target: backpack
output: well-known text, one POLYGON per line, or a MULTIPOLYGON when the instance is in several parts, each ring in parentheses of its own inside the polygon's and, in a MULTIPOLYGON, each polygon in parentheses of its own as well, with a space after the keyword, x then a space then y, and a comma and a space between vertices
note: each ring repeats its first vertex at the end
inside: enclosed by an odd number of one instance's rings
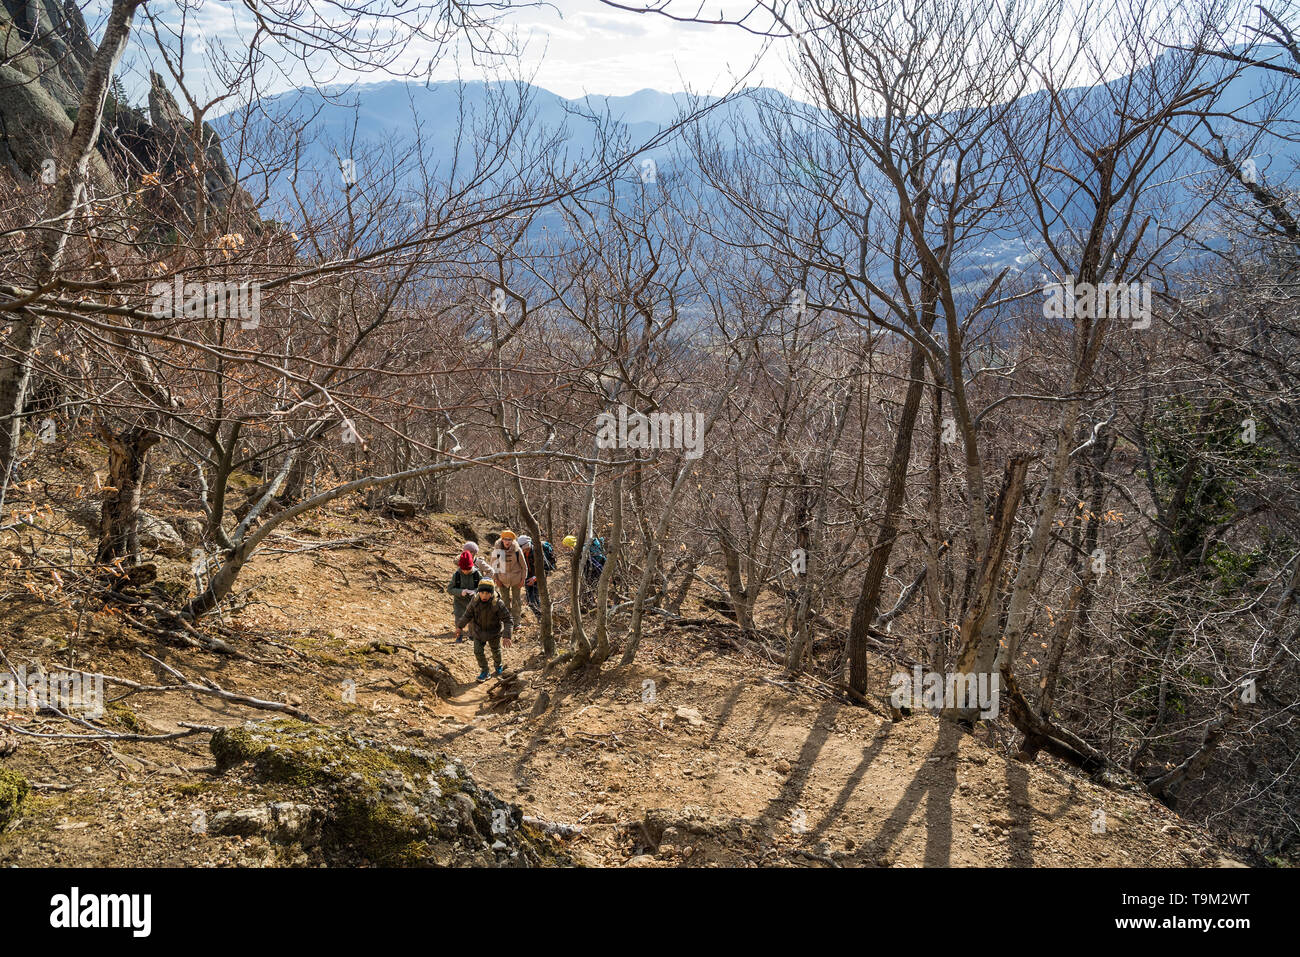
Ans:
POLYGON ((545 567, 547 571, 552 571, 556 568, 553 548, 550 542, 543 541, 541 546, 543 557, 545 567))

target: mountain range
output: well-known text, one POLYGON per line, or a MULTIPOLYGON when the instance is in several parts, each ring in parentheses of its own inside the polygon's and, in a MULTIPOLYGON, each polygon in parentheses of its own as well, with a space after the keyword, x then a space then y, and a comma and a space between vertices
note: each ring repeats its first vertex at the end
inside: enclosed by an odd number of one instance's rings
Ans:
MULTIPOLYGON (((491 121, 493 104, 528 101, 526 142, 546 131, 559 134, 553 149, 574 159, 598 149, 598 128, 589 115, 602 116, 632 144, 647 143, 687 110, 720 101, 648 89, 624 96, 590 96, 573 101, 536 86, 484 82, 422 84, 388 81, 341 88, 299 89, 268 98, 248 115, 232 112, 212 121, 234 165, 241 137, 248 136, 286 145, 293 130, 302 127, 299 186, 305 173, 316 176, 327 191, 340 189, 344 164, 360 178, 387 154, 396 155, 416 144, 431 166, 444 173, 459 159, 463 165, 493 136, 480 125, 491 121)), ((760 101, 801 110, 808 108, 773 89, 751 89, 721 103, 698 120, 726 151, 753 145, 735 142, 732 123, 756 118, 760 101)), ((1034 257, 1015 222, 1001 223, 984 248, 967 251, 971 273, 1002 268, 1031 269, 1034 257)), ((1219 114, 1249 115, 1258 97, 1277 82, 1277 74, 1252 66, 1230 82, 1217 106, 1219 114)), ((1300 154, 1297 145, 1274 139, 1250 157, 1265 180, 1293 176, 1300 154)), ((684 147, 671 142, 657 146, 652 153, 660 171, 693 178, 699 175, 684 147)), ((274 202, 287 198, 291 177, 285 172, 256 183, 254 195, 263 187, 274 202)), ((1195 176, 1172 184, 1164 199, 1179 204, 1194 199, 1195 176)), ((1105 84, 1066 91, 1064 96, 1084 103, 1096 96, 1104 106, 1109 92, 1105 84)), ((1227 125, 1216 119, 1220 132, 1227 125)))

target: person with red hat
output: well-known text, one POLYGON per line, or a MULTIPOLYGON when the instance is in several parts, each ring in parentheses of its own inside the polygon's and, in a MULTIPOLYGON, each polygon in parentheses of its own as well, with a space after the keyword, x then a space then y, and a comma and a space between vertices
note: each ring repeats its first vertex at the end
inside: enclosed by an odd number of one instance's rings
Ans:
POLYGON ((477 549, 471 542, 466 542, 457 560, 457 568, 452 577, 446 591, 453 596, 455 619, 457 623, 455 642, 459 643, 463 641, 463 627, 459 623, 468 608, 483 577, 476 565, 474 553, 477 549))

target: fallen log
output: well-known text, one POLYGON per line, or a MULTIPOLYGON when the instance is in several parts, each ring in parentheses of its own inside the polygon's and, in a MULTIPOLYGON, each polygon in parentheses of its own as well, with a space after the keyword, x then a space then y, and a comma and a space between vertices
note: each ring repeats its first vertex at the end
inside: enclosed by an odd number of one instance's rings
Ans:
POLYGON ((1040 715, 1025 699, 1009 667, 1004 667, 1001 672, 1003 683, 1003 694, 1009 705, 1008 711, 1013 724, 1025 736, 1017 759, 1032 763, 1039 750, 1044 750, 1079 767, 1083 770, 1094 774, 1110 767, 1110 762, 1105 755, 1069 730, 1058 726, 1040 715))

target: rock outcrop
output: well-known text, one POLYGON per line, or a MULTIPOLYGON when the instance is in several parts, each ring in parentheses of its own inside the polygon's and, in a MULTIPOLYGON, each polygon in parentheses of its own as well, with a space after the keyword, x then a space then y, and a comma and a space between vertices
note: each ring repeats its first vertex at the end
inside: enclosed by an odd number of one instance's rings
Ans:
POLYGON ((573 863, 540 828, 525 822, 521 809, 477 786, 462 764, 441 754, 360 738, 347 731, 288 720, 276 720, 226 729, 214 735, 210 746, 219 770, 227 774, 247 774, 257 783, 275 787, 280 800, 213 816, 211 833, 259 834, 269 839, 313 849, 326 864, 406 866, 541 866, 573 863))
POLYGON ((184 183, 175 199, 182 208, 192 209, 197 195, 197 187, 191 175, 193 168, 202 168, 208 202, 215 208, 224 208, 234 199, 236 190, 235 179, 222 150, 221 139, 209 123, 204 122, 196 135, 194 123, 183 116, 174 98, 157 73, 151 73, 151 85, 148 98, 149 118, 157 161, 151 169, 157 170, 162 182, 178 181, 184 183))
MULTIPOLYGON (((36 181, 70 135, 94 48, 82 15, 72 0, 0 0, 0 165, 22 180, 36 181)), ((105 105, 102 128, 90 169, 91 184, 105 192, 137 187, 145 174, 156 174, 161 183, 171 184, 166 193, 185 215, 192 215, 198 190, 193 170, 202 166, 209 209, 248 208, 252 203, 237 185, 215 130, 206 121, 197 137, 159 75, 152 73, 147 113, 126 103, 120 84, 110 91, 105 105)))
MULTIPOLYGON (((72 0, 61 6, 53 0, 0 0, 0 162, 14 173, 32 181, 40 176, 44 162, 54 157, 71 132, 86 68, 93 53, 84 20, 72 0)), ((103 155, 92 156, 91 178, 102 185, 112 184, 112 176, 103 155)))

